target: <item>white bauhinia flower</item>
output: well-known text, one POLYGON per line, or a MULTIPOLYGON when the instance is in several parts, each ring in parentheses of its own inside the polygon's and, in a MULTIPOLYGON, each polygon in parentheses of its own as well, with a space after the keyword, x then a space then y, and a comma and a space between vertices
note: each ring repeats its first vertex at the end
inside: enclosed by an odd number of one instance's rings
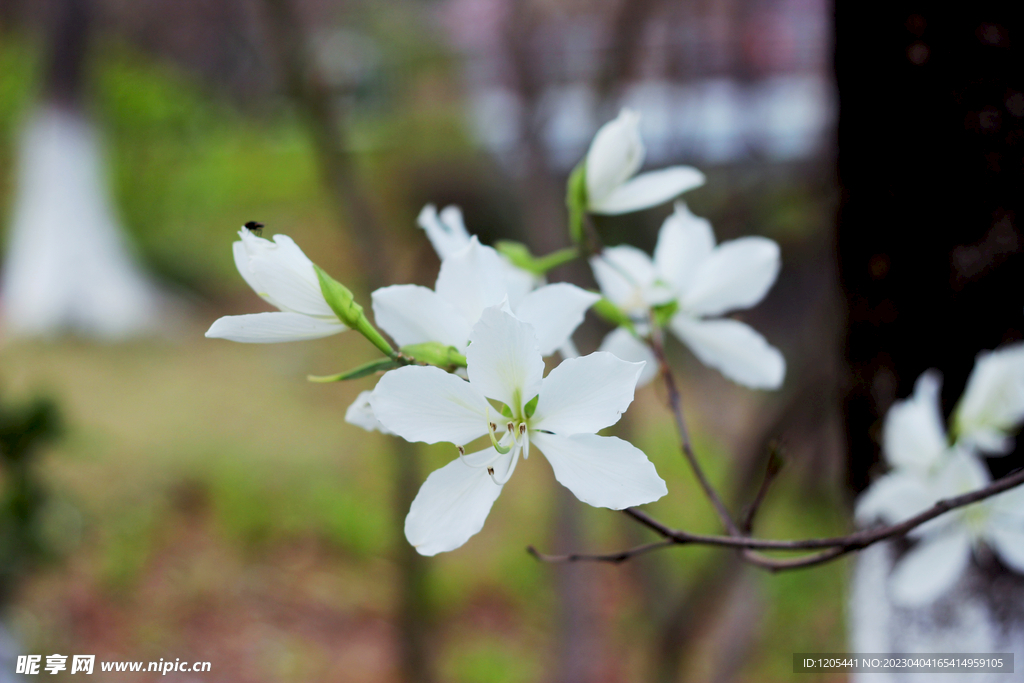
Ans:
POLYGON ((597 214, 621 214, 656 206, 672 200, 684 192, 703 185, 705 178, 701 172, 689 166, 677 166, 636 175, 644 161, 646 151, 639 132, 640 113, 624 108, 617 118, 605 124, 597 132, 586 155, 585 170, 588 210, 597 214))
POLYGON ((472 235, 467 246, 443 260, 434 290, 417 285, 395 285, 376 290, 371 297, 376 321, 401 347, 426 342, 441 342, 463 351, 469 343, 470 332, 485 309, 506 301, 516 316, 534 327, 542 355, 550 355, 567 341, 582 321, 587 309, 599 299, 597 295, 567 283, 556 283, 532 289, 530 283, 507 277, 502 257, 492 248, 483 245, 472 235))
POLYGON ((443 260, 468 246, 470 240, 470 236, 465 226, 461 211, 457 206, 451 205, 445 208, 439 213, 433 204, 427 204, 423 208, 417 218, 417 223, 425 232, 439 258, 443 260))
MULTIPOLYGON (((426 204, 417 217, 417 224, 424 230, 436 253, 442 261, 466 248, 470 244, 471 236, 466 229, 462 213, 458 206, 450 205, 438 212, 433 204, 426 204)), ((543 278, 517 267, 503 254, 499 254, 503 279, 507 280, 508 288, 513 291, 528 291, 544 283, 543 278)))
POLYGON ((925 372, 916 381, 913 395, 893 403, 885 417, 883 429, 882 453, 891 470, 870 485, 858 499, 855 517, 863 526, 878 518, 890 524, 902 521, 930 507, 936 500, 932 494, 937 473, 962 448, 949 444, 940 407, 941 375, 933 369, 925 372))
MULTIPOLYGON (((917 542, 897 563, 890 577, 889 590, 895 603, 910 607, 927 605, 947 592, 956 582, 970 561, 973 550, 984 544, 996 553, 1005 565, 1017 572, 1024 573, 1024 487, 1018 487, 982 501, 951 511, 913 530, 910 535, 917 542)), ((923 493, 934 502, 983 488, 991 482, 988 471, 976 457, 963 449, 947 458, 923 493)))
MULTIPOLYGON (((910 397, 894 403, 884 419, 883 454, 892 470, 873 483, 858 500, 855 518, 862 526, 879 519, 889 524, 899 523, 931 507, 938 501, 982 488, 990 483, 988 471, 975 453, 975 442, 963 438, 950 445, 944 425, 940 403, 941 379, 937 371, 931 369, 920 376, 910 397)), ((918 543, 896 564, 890 579, 890 591, 895 602, 908 606, 919 606, 931 603, 955 583, 970 560, 972 549, 984 542, 1012 569, 1024 573, 1024 487, 1017 488, 940 516, 912 530, 908 535, 918 543)), ((997 385, 993 378, 983 378, 979 381, 997 385)), ((965 395, 960 404, 972 406, 965 395)), ((969 414, 986 415, 985 409, 969 414)), ((983 404, 988 401, 972 397, 983 404)))
MULTIPOLYGON (((637 248, 626 245, 609 248, 591 259, 593 271, 603 294, 640 325, 642 333, 654 307, 674 306, 675 310, 668 322, 669 329, 705 364, 715 368, 737 383, 754 388, 771 389, 780 387, 785 375, 785 358, 757 332, 744 323, 720 316, 730 311, 749 308, 762 300, 776 279, 780 266, 779 246, 772 240, 758 236, 744 237, 717 245, 709 222, 692 214, 683 202, 677 202, 673 214, 668 217, 661 228, 653 258, 637 248)), ((629 360, 652 360, 652 354, 645 344, 620 328, 607 337, 601 348, 629 360)))
POLYGON ((248 343, 273 343, 322 338, 350 329, 341 322, 324 297, 314 265, 289 236, 279 234, 271 241, 255 235, 244 226, 239 232, 240 241, 233 243, 233 252, 236 266, 244 280, 262 299, 281 310, 273 312, 223 317, 215 321, 204 336, 248 343))
POLYGON ((595 435, 599 430, 616 423, 633 399, 635 383, 642 367, 600 352, 565 361, 543 378, 544 364, 533 327, 497 306, 486 309, 471 330, 471 345, 467 348, 468 381, 435 367, 409 366, 385 373, 369 398, 374 415, 385 427, 409 441, 430 443, 449 442, 458 445, 460 456, 428 477, 413 502, 405 524, 405 535, 423 556, 456 549, 481 529, 492 505, 514 471, 520 458, 527 459, 533 445, 547 457, 557 479, 582 501, 595 506, 618 509, 651 502, 668 493, 665 484, 643 452, 623 440, 595 435), (465 456, 464 445, 489 434, 492 446, 465 456))
POLYGON ((984 452, 995 455, 1004 455, 1013 449, 1012 435, 1024 420, 1024 342, 1017 342, 993 351, 984 351, 978 355, 964 393, 954 413, 954 431, 959 441, 969 444, 984 452))

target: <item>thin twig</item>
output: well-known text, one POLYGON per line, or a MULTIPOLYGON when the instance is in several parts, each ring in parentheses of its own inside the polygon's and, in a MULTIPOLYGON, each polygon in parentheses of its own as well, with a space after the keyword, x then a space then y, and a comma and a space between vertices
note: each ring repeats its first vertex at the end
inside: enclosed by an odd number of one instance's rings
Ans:
POLYGON ((670 367, 665 356, 660 328, 656 325, 652 325, 651 347, 658 361, 660 371, 668 393, 669 404, 672 411, 681 443, 683 453, 706 496, 710 500, 723 524, 731 535, 738 537, 742 534, 721 498, 706 476, 696 457, 682 411, 682 399, 670 367))
POLYGON ((749 535, 752 529, 754 519, 763 502, 772 483, 782 468, 783 462, 780 443, 774 442, 769 445, 769 457, 762 482, 744 517, 741 527, 744 535, 749 535))
POLYGON ((652 551, 671 546, 676 544, 675 540, 667 539, 660 541, 644 544, 618 553, 604 554, 587 554, 575 553, 564 555, 550 555, 539 552, 533 545, 527 547, 527 552, 542 562, 555 563, 568 563, 582 561, 593 561, 617 564, 632 558, 652 551))
POLYGON ((752 564, 771 571, 789 570, 821 564, 887 539, 905 535, 913 529, 947 512, 987 499, 1024 483, 1024 470, 1020 470, 978 490, 936 502, 932 507, 900 523, 868 529, 844 536, 812 539, 790 540, 760 539, 749 537, 723 536, 694 534, 670 528, 636 508, 626 508, 623 512, 665 538, 661 545, 649 544, 609 554, 550 556, 531 550, 534 556, 549 562, 599 561, 608 562, 622 562, 634 556, 672 545, 705 545, 745 549, 741 557, 752 564), (822 550, 809 556, 787 559, 775 559, 751 552, 753 550, 789 551, 822 550))

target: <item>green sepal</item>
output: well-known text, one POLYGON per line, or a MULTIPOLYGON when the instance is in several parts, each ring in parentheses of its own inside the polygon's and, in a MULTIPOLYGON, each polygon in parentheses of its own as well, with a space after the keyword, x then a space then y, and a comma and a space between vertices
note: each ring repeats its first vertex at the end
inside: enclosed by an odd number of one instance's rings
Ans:
POLYGON ((467 358, 454 347, 438 342, 426 342, 417 344, 408 345, 401 348, 401 353, 415 361, 432 365, 451 371, 458 367, 467 367, 467 358))
POLYGON ((330 307, 338 317, 340 321, 350 328, 359 332, 387 356, 394 357, 396 352, 391 346, 369 321, 366 317, 362 306, 355 301, 353 293, 346 287, 332 278, 318 266, 314 264, 314 269, 317 275, 323 296, 330 307))
POLYGON ((553 252, 542 257, 535 257, 524 243, 508 240, 502 240, 496 243, 495 248, 510 260, 513 265, 536 275, 544 275, 551 269, 569 262, 573 260, 579 256, 579 250, 575 247, 570 247, 553 252))
POLYGON ((611 324, 624 327, 635 335, 636 331, 633 321, 620 309, 616 305, 606 298, 602 297, 593 305, 592 310, 599 316, 611 324))
POLYGON ((539 399, 539 394, 531 399, 524 407, 524 412, 527 419, 531 418, 535 412, 539 399))
POLYGON ((568 178, 567 185, 566 203, 569 215, 569 233, 574 244, 581 244, 583 237, 583 222, 588 203, 588 196, 586 184, 586 170, 585 161, 581 161, 573 170, 568 178))
POLYGON ((656 324, 660 327, 664 327, 679 309, 679 305, 677 301, 674 300, 670 302, 653 307, 653 313, 656 324))
POLYGON ((357 379, 379 372, 395 369, 402 366, 401 362, 388 358, 374 360, 356 367, 348 371, 339 374, 327 376, 318 376, 310 375, 306 377, 310 382, 325 383, 348 380, 357 379))

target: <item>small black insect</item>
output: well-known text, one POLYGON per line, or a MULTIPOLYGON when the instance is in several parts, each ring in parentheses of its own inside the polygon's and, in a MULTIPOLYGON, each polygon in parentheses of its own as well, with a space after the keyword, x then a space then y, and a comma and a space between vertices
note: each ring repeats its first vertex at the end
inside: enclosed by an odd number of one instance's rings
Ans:
POLYGON ((247 221, 243 227, 247 229, 256 236, 261 237, 264 225, 265 224, 255 221, 247 221))

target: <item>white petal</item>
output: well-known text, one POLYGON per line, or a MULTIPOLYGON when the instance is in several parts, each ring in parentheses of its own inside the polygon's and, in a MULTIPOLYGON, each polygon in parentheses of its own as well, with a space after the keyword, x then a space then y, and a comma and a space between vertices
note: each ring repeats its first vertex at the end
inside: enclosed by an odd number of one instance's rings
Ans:
POLYGON ((532 327, 497 307, 492 307, 485 310, 479 321, 473 328, 470 337, 472 342, 466 352, 468 376, 472 385, 485 396, 502 402, 512 409, 514 414, 521 414, 523 406, 539 393, 544 369, 544 363, 537 345, 536 335, 532 327))
POLYGON ((999 439, 1000 432, 1005 435, 1016 430, 1024 419, 1024 342, 1018 342, 993 351, 980 353, 968 381, 964 394, 955 411, 956 431, 958 438, 987 452, 1004 454, 1013 444, 1005 438, 999 439))
POLYGON ((704 321, 694 319, 684 314, 676 314, 670 322, 670 328, 704 364, 717 369, 734 382, 753 388, 776 389, 781 385, 785 375, 785 359, 777 349, 767 343, 764 337, 748 326, 738 321, 726 319, 704 321))
POLYGON ((579 434, 566 437, 532 431, 530 437, 535 446, 541 450, 551 465, 557 480, 568 489, 580 500, 593 506, 618 510, 655 501, 667 493, 666 486, 645 454, 630 443, 614 437, 604 437, 591 434, 579 434))
POLYGON ((705 178, 701 172, 691 167, 679 166, 641 174, 619 186, 596 204, 591 202, 590 211, 597 214, 612 215, 627 213, 659 205, 674 199, 681 194, 704 184, 705 178))
POLYGON ((1024 528, 1024 485, 1019 485, 991 498, 990 503, 995 515, 1013 524, 1024 528))
POLYGON ((653 380, 658 375, 658 362, 652 350, 644 343, 627 330, 621 327, 614 330, 605 337, 598 351, 610 353, 625 361, 645 363, 636 384, 637 388, 644 386, 653 380))
MULTIPOLYGON (((251 270, 249 263, 249 254, 243 242, 237 241, 232 244, 233 254, 236 267, 247 284, 259 295, 260 286, 253 276, 251 270)), ((265 296, 260 296, 266 300, 265 296)), ((249 230, 242 228, 247 232, 249 230)))
POLYGON ((885 417, 883 436, 883 451, 888 462, 895 467, 912 468, 924 472, 936 465, 948 447, 939 401, 941 386, 941 375, 935 370, 929 370, 921 375, 916 382, 914 392, 911 396, 892 405, 885 417))
POLYGON ((345 331, 347 327, 336 319, 327 320, 290 312, 267 312, 254 314, 221 317, 213 323, 204 336, 211 338, 221 338, 243 343, 274 343, 318 339, 345 331))
POLYGON ((654 264, 659 277, 671 286, 678 295, 685 292, 700 264, 711 255, 715 245, 715 239, 710 222, 705 219, 694 216, 683 201, 676 201, 674 212, 667 218, 660 229, 657 243, 654 253, 654 264))
POLYGON ((390 335, 400 347, 412 344, 435 341, 450 345, 462 350, 468 342, 470 326, 462 315, 442 297, 430 289, 414 285, 396 285, 375 290, 372 295, 372 305, 377 325, 390 335))
POLYGON ((257 293, 282 310, 320 317, 335 316, 324 298, 312 263, 289 236, 279 234, 274 236, 274 243, 252 235, 249 230, 242 229, 243 243, 249 255, 249 268, 252 279, 258 286, 257 293))
POLYGON ((694 274, 681 301, 681 306, 694 315, 713 316, 732 310, 748 308, 761 301, 776 279, 780 266, 779 246, 774 241, 763 237, 745 237, 720 244, 702 263, 694 274))
POLYGON ((1004 563, 1020 573, 1024 573, 1024 529, 1008 527, 990 528, 986 535, 986 541, 998 554, 1004 563))
POLYGON ((589 202, 591 206, 602 201, 619 186, 634 175, 642 165, 645 155, 645 149, 639 131, 639 113, 624 108, 616 119, 605 124, 598 130, 590 147, 586 159, 586 180, 589 202))
POLYGON ((968 564, 971 554, 971 545, 968 535, 963 531, 939 535, 922 540, 908 552, 896 565, 890 578, 889 589, 895 603, 908 607, 918 607, 928 605, 949 590, 956 582, 968 564))
POLYGON ((878 519, 890 524, 901 522, 931 507, 937 501, 920 477, 900 472, 893 472, 879 478, 861 494, 857 502, 855 516, 858 524, 865 526, 878 519))
POLYGON ((446 207, 439 216, 433 204, 427 204, 421 211, 417 218, 417 223, 426 233, 439 258, 443 260, 469 245, 470 237, 465 227, 460 209, 454 205, 446 207))
POLYGON ((649 294, 654 286, 656 275, 653 262, 645 252, 629 245, 622 245, 602 250, 601 254, 590 259, 594 275, 603 295, 628 314, 644 314, 653 303, 664 303, 668 298, 655 302, 649 301, 649 294))
MULTIPOLYGON (((494 482, 485 467, 470 467, 459 458, 428 475, 414 500, 405 521, 405 536, 421 555, 429 556, 456 549, 481 530, 488 514, 503 487, 494 482)), ((473 465, 489 461, 497 455, 494 448, 465 456, 473 465)), ((508 466, 509 454, 498 459, 493 465, 496 470, 504 471, 508 466)))
POLYGON ((936 498, 947 498, 971 492, 987 486, 992 480, 988 470, 974 454, 968 450, 958 448, 952 451, 942 462, 934 477, 936 498))
POLYGON ((435 287, 436 292, 456 308, 471 326, 477 322, 485 308, 499 304, 507 296, 507 285, 503 276, 505 266, 500 256, 494 249, 480 244, 474 235, 468 246, 443 261, 435 287))
POLYGON ((373 391, 367 390, 360 393, 355 400, 346 411, 345 417, 345 421, 361 428, 367 431, 378 431, 387 434, 393 434, 376 419, 369 401, 373 391))
POLYGON ((513 307, 516 317, 534 327, 541 356, 551 355, 568 340, 583 320, 587 309, 601 297, 569 283, 557 283, 543 286, 527 294, 518 305, 513 307))
POLYGON ((596 352, 587 356, 565 360, 543 380, 536 409, 530 424, 532 428, 550 431, 563 436, 584 433, 592 434, 617 422, 633 400, 635 385, 644 365, 625 361, 609 353, 596 352))
POLYGON ((502 264, 502 278, 508 297, 510 306, 514 309, 519 306, 526 296, 537 287, 544 284, 544 278, 514 266, 504 255, 499 254, 502 264))
POLYGON ((487 433, 486 417, 489 405, 484 397, 469 383, 436 367, 409 366, 387 372, 379 381, 370 398, 370 402, 374 415, 385 427, 408 441, 420 441, 428 443, 449 442, 462 445, 487 433))

